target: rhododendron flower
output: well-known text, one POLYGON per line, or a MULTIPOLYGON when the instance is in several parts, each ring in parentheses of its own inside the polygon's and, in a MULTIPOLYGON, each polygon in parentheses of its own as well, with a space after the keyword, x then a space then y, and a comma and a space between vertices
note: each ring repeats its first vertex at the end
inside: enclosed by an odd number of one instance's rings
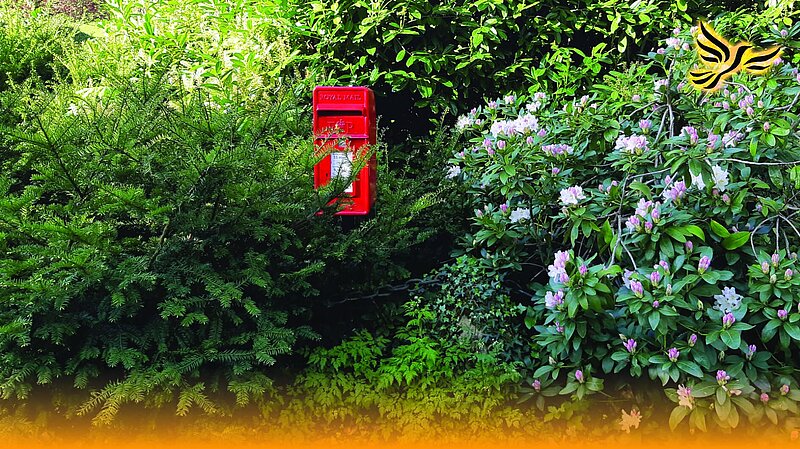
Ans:
POLYGON ((635 214, 643 218, 646 216, 654 204, 652 201, 646 200, 643 198, 638 201, 635 214))
POLYGON ((567 206, 572 205, 577 205, 581 199, 582 200, 586 198, 581 187, 579 186, 573 186, 568 188, 560 190, 560 199, 561 203, 567 206))
POLYGON ((721 385, 724 385, 728 381, 730 380, 730 376, 723 370, 718 370, 716 374, 716 378, 717 382, 721 385))
POLYGON ((738 309, 740 307, 742 296, 738 294, 734 287, 724 287, 720 295, 714 295, 715 303, 714 308, 724 313, 728 313, 738 309))
POLYGON ((633 154, 641 154, 648 149, 648 142, 646 136, 634 134, 630 136, 621 135, 617 139, 615 145, 615 149, 619 150, 624 153, 633 154))
POLYGON ((531 217, 530 209, 526 208, 516 208, 509 214, 509 219, 511 223, 515 223, 520 221, 530 219, 531 217))
POLYGON ((636 349, 637 345, 637 342, 633 339, 629 339, 622 344, 629 353, 634 353, 636 349))
POLYGON ((769 262, 765 261, 761 263, 761 267, 762 273, 767 274, 770 272, 770 266, 769 262))
POLYGON ((639 281, 631 278, 630 283, 630 288, 633 293, 638 297, 642 297, 644 289, 642 283, 639 281))
POLYGON ((461 172, 462 171, 460 166, 456 165, 453 165, 448 168, 448 171, 446 175, 446 178, 454 178, 458 176, 461 172))
POLYGON ((693 242, 689 240, 687 240, 685 244, 685 248, 687 252, 691 253, 693 250, 693 242))
POLYGON ((545 295, 545 307, 552 310, 563 304, 564 300, 564 294, 563 290, 560 290, 554 294, 554 293, 548 291, 545 295))
POLYGON ((786 395, 788 394, 790 390, 790 386, 787 384, 785 384, 781 386, 780 390, 782 395, 786 395))
POLYGON ((691 389, 683 385, 679 385, 677 390, 678 402, 679 406, 685 406, 692 410, 693 406, 694 399, 691 393, 691 389))
POLYGON ((722 318, 722 320, 723 328, 727 329, 731 327, 735 322, 736 320, 735 316, 731 313, 726 313, 722 318))
POLYGON ((756 345, 752 344, 750 345, 749 345, 746 353, 745 354, 747 359, 750 361, 757 351, 757 349, 756 345))
POLYGON ((667 47, 670 47, 676 49, 680 49, 683 43, 681 39, 676 37, 669 37, 671 38, 667 38, 665 42, 667 47))
POLYGON ((505 203, 504 203, 499 206, 501 212, 505 213, 508 209, 508 205, 505 203))
POLYGON ((698 336, 695 334, 691 334, 689 338, 688 339, 688 343, 690 347, 694 347, 698 339, 698 336))
POLYGON ((730 130, 722 139, 723 145, 726 147, 733 147, 745 137, 744 134, 735 130, 730 130))
POLYGON ((691 126, 687 126, 682 128, 681 134, 684 134, 688 137, 690 144, 695 144, 698 142, 699 138, 697 130, 693 127, 691 126))
POLYGON ((689 174, 692 178, 692 185, 696 187, 697 187, 698 190, 702 190, 706 188, 706 184, 703 180, 703 174, 695 175, 694 173, 690 172, 689 173, 689 174))
POLYGON ((551 156, 558 156, 568 154, 572 154, 574 150, 570 145, 564 144, 551 144, 549 145, 543 145, 542 150, 547 154, 551 156))
POLYGON ((702 256, 698 263, 698 270, 701 274, 705 272, 710 267, 711 259, 707 256, 702 256))
POLYGON ((760 396, 760 398, 761 402, 766 404, 770 399, 769 395, 766 393, 762 393, 760 396))
POLYGON ((677 362, 678 359, 680 355, 680 351, 676 348, 674 347, 669 349, 667 354, 670 361, 673 362, 677 362))
POLYGON ((687 188, 685 182, 682 180, 675 182, 670 188, 668 184, 661 195, 668 200, 676 201, 682 198, 686 193, 687 188))
POLYGON ((658 300, 654 300, 652 304, 652 306, 654 309, 658 309, 660 306, 660 302, 658 300))
POLYGON ((771 259, 773 266, 778 266, 780 262, 780 258, 779 254, 775 253, 771 256, 771 259))
POLYGON ((652 285, 656 285, 660 282, 661 278, 661 274, 657 271, 653 271, 650 275, 650 281, 652 285))
POLYGON ((712 182, 714 183, 714 187, 721 191, 725 190, 728 184, 728 171, 723 169, 717 165, 712 166, 712 182))
POLYGON ((642 131, 642 132, 647 133, 652 127, 652 121, 645 119, 643 119, 639 121, 639 126, 642 131))
POLYGON ((784 278, 786 281, 790 281, 791 280, 793 276, 793 272, 791 269, 787 268, 784 274, 784 278))
POLYGON ((561 274, 566 274, 566 263, 570 260, 570 256, 569 252, 565 251, 557 251, 554 256, 555 258, 553 264, 548 266, 548 274, 552 279, 557 280, 559 279, 561 274))
POLYGON ((532 383, 531 385, 535 391, 539 392, 541 389, 541 382, 539 379, 535 379, 532 383))
POLYGON ((459 130, 463 130, 473 125, 473 120, 474 119, 469 116, 463 115, 465 116, 460 116, 457 121, 455 127, 459 130))
POLYGON ((788 316, 788 311, 784 309, 781 309, 777 311, 777 317, 781 320, 786 320, 788 316))
POLYGON ((630 428, 638 428, 641 421, 641 413, 637 410, 631 410, 630 414, 626 413, 626 412, 623 408, 621 411, 622 417, 621 415, 620 427, 623 432, 630 433, 630 428))

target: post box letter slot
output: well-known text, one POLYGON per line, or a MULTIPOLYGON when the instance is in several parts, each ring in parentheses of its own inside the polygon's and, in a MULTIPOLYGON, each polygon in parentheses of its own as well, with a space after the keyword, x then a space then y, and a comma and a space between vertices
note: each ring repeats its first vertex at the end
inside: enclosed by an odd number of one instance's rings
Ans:
POLYGON ((359 110, 335 110, 317 109, 317 116, 321 117, 336 116, 364 116, 363 112, 359 110))

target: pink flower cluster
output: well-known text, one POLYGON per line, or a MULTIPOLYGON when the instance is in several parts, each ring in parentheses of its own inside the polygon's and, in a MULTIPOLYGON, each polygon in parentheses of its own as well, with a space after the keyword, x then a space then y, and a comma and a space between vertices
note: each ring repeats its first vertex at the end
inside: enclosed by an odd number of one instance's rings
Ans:
POLYGON ((569 261, 571 256, 568 251, 558 251, 554 254, 555 259, 552 265, 548 266, 548 275, 553 279, 562 283, 568 282, 569 278, 566 272, 566 265, 569 261))
POLYGON ((685 181, 681 180, 674 182, 670 175, 665 178, 665 186, 662 195, 666 200, 670 200, 674 202, 678 201, 685 196, 687 188, 685 181))
POLYGON ((570 145, 564 144, 550 144, 548 145, 543 145, 542 150, 547 154, 551 156, 558 156, 568 154, 572 154, 574 150, 570 145))
POLYGON ((615 145, 615 149, 617 149, 624 153, 639 155, 648 150, 648 142, 646 136, 634 134, 630 136, 625 136, 623 135, 617 138, 615 145))
POLYGON ((660 222, 660 214, 661 202, 653 202, 641 198, 637 205, 635 212, 626 222, 626 227, 632 231, 640 231, 643 229, 648 233, 652 231, 654 224, 660 222))
POLYGON ((498 120, 491 124, 490 133, 495 137, 502 135, 509 136, 513 136, 519 134, 526 134, 537 131, 539 128, 538 119, 531 114, 524 114, 512 120, 498 120))

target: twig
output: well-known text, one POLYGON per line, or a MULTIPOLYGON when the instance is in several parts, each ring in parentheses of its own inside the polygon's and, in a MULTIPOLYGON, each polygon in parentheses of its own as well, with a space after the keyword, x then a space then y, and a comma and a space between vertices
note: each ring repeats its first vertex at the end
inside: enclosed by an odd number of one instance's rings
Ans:
POLYGON ((800 161, 786 162, 756 162, 733 158, 719 158, 717 159, 711 159, 712 162, 725 161, 742 163, 750 165, 761 166, 792 166, 800 164, 800 161))

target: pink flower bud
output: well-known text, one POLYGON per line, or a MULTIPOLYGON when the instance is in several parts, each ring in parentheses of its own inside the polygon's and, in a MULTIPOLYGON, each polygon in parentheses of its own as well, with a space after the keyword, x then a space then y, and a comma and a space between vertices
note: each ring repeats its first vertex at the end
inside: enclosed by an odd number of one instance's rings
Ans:
POLYGON ((793 276, 793 272, 792 270, 787 268, 784 274, 784 277, 786 281, 790 281, 791 280, 793 276))
POLYGON ((710 267, 711 259, 707 256, 702 256, 698 264, 698 270, 701 274, 705 272, 710 267))
POLYGON ((677 362, 678 359, 680 355, 680 351, 676 348, 673 347, 668 350, 668 358, 673 362, 677 362))
POLYGON ((652 285, 656 285, 660 282, 661 278, 661 274, 657 271, 653 271, 650 275, 650 280, 652 285))
POLYGON ((584 375, 582 371, 583 370, 576 370, 574 374, 576 380, 580 383, 584 383, 584 375))
POLYGON ((728 328, 729 328, 734 324, 736 320, 735 316, 731 313, 728 313, 723 316, 722 320, 723 328, 727 329, 728 328))

